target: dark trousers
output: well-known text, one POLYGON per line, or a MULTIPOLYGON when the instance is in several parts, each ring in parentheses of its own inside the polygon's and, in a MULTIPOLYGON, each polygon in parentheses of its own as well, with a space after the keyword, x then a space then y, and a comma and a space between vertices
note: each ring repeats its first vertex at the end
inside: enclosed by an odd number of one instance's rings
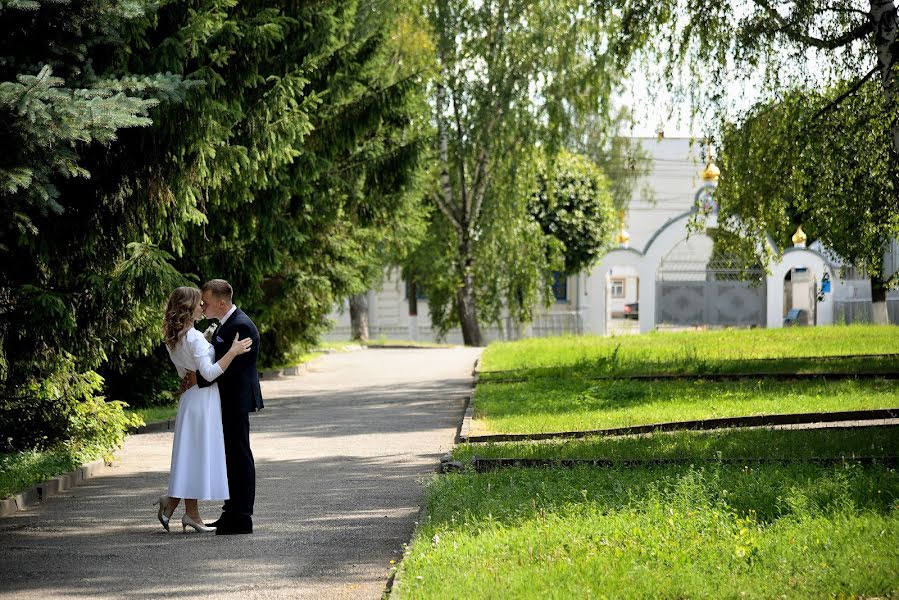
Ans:
POLYGON ((224 502, 224 511, 232 516, 251 516, 253 512, 256 478, 254 461, 249 440, 249 415, 245 411, 233 410, 222 410, 226 463, 230 498, 224 502))

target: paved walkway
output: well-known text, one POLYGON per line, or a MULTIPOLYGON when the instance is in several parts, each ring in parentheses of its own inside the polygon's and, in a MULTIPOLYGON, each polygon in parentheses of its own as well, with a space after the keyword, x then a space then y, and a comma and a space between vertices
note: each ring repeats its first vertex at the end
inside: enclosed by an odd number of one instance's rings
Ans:
MULTIPOLYGON (((151 503, 166 487, 172 437, 170 433, 131 435, 109 473, 44 502, 40 507, 0 520, 0 598, 241 598, 380 598, 393 560, 400 559, 403 544, 410 539, 422 500, 422 484, 452 445, 471 387, 471 371, 478 349, 453 348, 416 350, 382 349, 326 356, 303 376, 262 383, 267 408, 251 418, 252 443, 256 459, 258 484, 254 535, 221 537, 182 533, 173 520, 172 534, 161 530, 151 503)), ((200 509, 211 520, 218 516, 218 506, 207 501, 200 509)))

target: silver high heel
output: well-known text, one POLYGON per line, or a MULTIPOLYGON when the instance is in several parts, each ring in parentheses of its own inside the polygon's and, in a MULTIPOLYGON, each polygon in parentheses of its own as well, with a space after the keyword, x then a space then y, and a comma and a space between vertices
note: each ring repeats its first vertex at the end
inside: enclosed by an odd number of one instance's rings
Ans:
POLYGON ((200 524, 196 523, 193 519, 186 514, 182 515, 182 524, 183 532, 186 532, 186 528, 189 526, 193 528, 196 532, 203 533, 209 533, 217 531, 215 527, 210 527, 200 524))
POLYGON ((169 525, 170 517, 165 514, 165 509, 168 505, 171 498, 166 495, 161 495, 158 500, 154 502, 154 506, 159 504, 158 515, 158 519, 164 528, 167 532, 170 530, 169 525))

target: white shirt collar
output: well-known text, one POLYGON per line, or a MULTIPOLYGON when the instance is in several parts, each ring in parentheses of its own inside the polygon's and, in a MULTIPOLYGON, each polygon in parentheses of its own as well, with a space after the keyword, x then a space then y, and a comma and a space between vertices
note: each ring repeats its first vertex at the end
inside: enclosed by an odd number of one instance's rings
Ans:
POLYGON ((232 305, 232 306, 226 314, 220 319, 219 323, 219 327, 221 327, 235 311, 236 311, 237 307, 236 305, 232 305))

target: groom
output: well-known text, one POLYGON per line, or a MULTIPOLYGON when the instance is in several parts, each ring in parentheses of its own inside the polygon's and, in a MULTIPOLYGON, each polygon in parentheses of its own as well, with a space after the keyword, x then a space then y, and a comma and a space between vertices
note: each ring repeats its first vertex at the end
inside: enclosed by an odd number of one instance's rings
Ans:
MULTIPOLYGON (((218 378, 230 499, 225 501, 221 518, 210 525, 216 527, 216 535, 252 534, 252 518, 255 495, 255 467, 249 440, 249 413, 264 408, 256 364, 259 351, 259 336, 258 329, 245 313, 232 303, 233 291, 231 285, 221 279, 212 279, 201 287, 202 300, 206 317, 220 321, 211 341, 218 361, 227 351, 236 334, 242 339, 249 337, 253 340, 251 351, 235 358, 225 373, 218 378)), ((197 382, 200 388, 212 385, 197 374, 197 382)))

